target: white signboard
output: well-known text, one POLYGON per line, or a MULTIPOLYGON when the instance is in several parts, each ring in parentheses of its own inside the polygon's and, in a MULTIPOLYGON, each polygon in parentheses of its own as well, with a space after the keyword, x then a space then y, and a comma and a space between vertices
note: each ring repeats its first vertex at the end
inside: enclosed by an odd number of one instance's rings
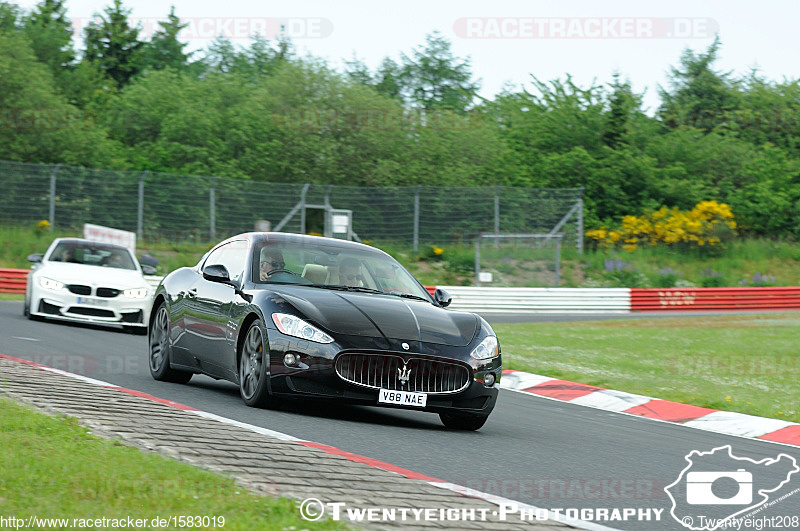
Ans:
POLYGON ((336 234, 347 233, 349 226, 349 216, 345 215, 332 215, 332 226, 333 224, 332 232, 336 234))
POLYGON ((493 274, 490 272, 486 272, 483 271, 479 272, 479 281, 483 283, 484 282, 489 283, 493 282, 493 274))
POLYGON ((83 233, 83 238, 88 240, 125 246, 133 252, 136 250, 136 233, 102 226, 90 224, 84 224, 83 233))

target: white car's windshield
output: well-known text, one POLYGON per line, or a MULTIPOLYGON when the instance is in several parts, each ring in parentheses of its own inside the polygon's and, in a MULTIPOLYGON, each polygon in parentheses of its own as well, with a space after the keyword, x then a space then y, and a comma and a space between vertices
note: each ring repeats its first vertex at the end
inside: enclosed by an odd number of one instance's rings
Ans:
POLYGON ((257 246, 257 251, 254 256, 253 277, 256 282, 273 283, 291 283, 310 284, 332 288, 347 288, 356 291, 374 291, 401 296, 405 295, 430 300, 428 293, 401 265, 388 255, 373 249, 341 245, 320 239, 319 242, 300 241, 267 241, 257 246))
POLYGON ((98 243, 61 241, 49 256, 49 262, 63 262, 131 270, 136 270, 136 266, 127 250, 114 246, 98 243))

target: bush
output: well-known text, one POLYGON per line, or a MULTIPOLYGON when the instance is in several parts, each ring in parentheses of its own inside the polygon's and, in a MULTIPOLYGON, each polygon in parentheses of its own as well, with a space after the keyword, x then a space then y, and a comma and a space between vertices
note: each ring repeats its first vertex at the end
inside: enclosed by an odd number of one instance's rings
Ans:
POLYGON ((609 249, 618 247, 631 252, 642 246, 650 246, 665 245, 700 249, 720 247, 724 248, 726 242, 732 239, 736 225, 733 214, 727 204, 714 201, 700 201, 691 211, 682 211, 677 208, 668 209, 665 205, 656 211, 648 212, 641 216, 628 215, 623 217, 621 227, 611 230, 604 227, 588 231, 585 236, 594 242, 594 247, 609 249))
POLYGON ((727 284, 726 280, 723 274, 712 270, 710 268, 705 270, 701 273, 700 284, 701 286, 706 288, 717 287, 725 287, 727 284))
POLYGON ((659 270, 656 276, 654 282, 654 287, 659 288, 673 288, 676 284, 680 278, 680 275, 673 269, 670 267, 659 270))

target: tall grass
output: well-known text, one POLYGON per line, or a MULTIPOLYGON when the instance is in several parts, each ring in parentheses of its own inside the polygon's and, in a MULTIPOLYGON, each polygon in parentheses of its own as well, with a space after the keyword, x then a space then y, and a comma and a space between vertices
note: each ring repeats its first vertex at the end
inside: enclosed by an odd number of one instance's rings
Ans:
MULTIPOLYGON (((739 239, 729 243, 727 249, 712 257, 698 250, 677 250, 664 247, 642 248, 633 252, 619 251, 590 251, 580 254, 573 248, 562 248, 561 263, 561 285, 567 287, 672 287, 666 284, 676 281, 683 287, 710 285, 738 286, 753 285, 767 277, 770 285, 800 285, 800 243, 762 239, 739 239), (608 271, 608 261, 625 264, 621 271, 608 271)), ((474 282, 474 247, 469 245, 440 246, 441 254, 436 254, 432 245, 422 243, 416 253, 406 242, 366 242, 387 252, 412 272, 423 284, 470 285, 474 282)), ((44 252, 55 237, 81 236, 78 230, 39 231, 32 225, 28 227, 0 227, 0 267, 25 268, 30 266, 26 259, 29 254, 44 252)), ((497 250, 486 248, 484 267, 500 277, 514 275, 519 279, 531 278, 529 285, 536 285, 538 268, 551 267, 551 250, 507 249, 497 250), (527 268, 525 260, 538 260, 537 264, 527 268)), ((159 260, 159 272, 164 274, 180 267, 194 265, 215 242, 207 241, 145 240, 137 242, 137 255, 150 254, 159 260)))

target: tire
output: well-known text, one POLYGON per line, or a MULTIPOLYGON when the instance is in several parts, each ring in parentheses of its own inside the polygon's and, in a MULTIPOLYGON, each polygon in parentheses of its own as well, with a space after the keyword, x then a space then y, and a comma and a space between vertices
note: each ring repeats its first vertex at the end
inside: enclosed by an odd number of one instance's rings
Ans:
POLYGON ((470 431, 474 431, 479 429, 485 424, 488 419, 489 415, 480 415, 465 413, 439 413, 440 419, 444 426, 451 429, 470 431))
POLYGON ((163 301, 156 310, 153 325, 150 329, 148 341, 148 352, 150 373, 154 380, 185 384, 192 378, 193 373, 170 368, 170 354, 171 350, 169 313, 163 301))
POLYGON ((240 394, 245 404, 251 407, 267 407, 271 402, 271 397, 269 391, 268 379, 270 374, 269 367, 269 354, 264 340, 264 336, 261 319, 256 319, 250 326, 247 331, 239 353, 239 382, 240 394))
POLYGON ((31 299, 29 295, 29 289, 26 284, 26 291, 23 310, 23 315, 29 319, 33 320, 33 316, 31 314, 31 299))

